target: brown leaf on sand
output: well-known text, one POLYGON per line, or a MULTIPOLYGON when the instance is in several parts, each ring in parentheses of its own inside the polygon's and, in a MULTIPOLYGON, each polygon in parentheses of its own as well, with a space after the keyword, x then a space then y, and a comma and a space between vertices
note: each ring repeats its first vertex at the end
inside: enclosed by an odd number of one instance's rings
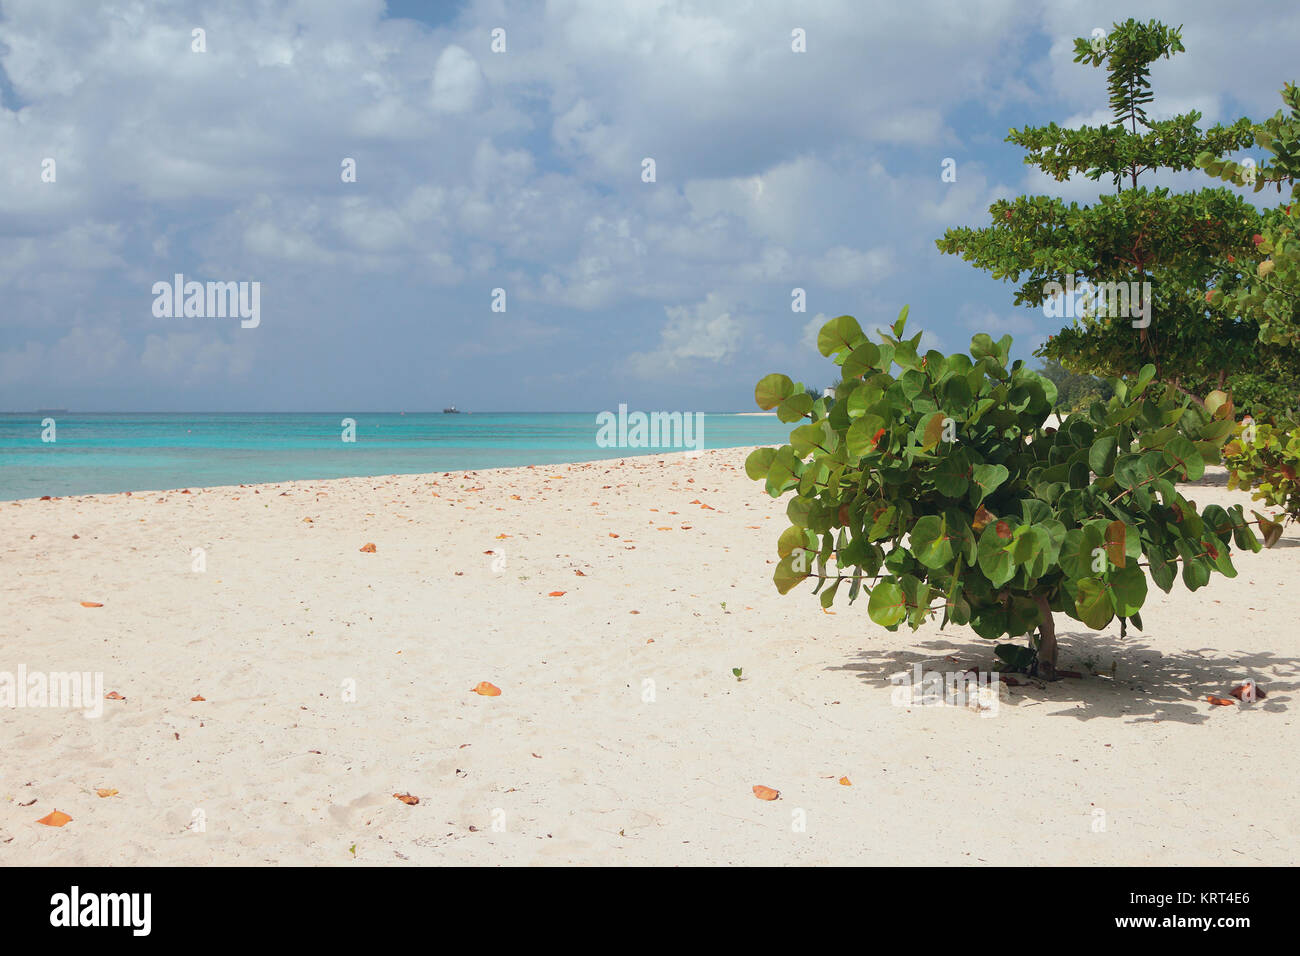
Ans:
POLYGON ((555 597, 562 596, 568 592, 560 590, 549 592, 548 597, 555 597))
POLYGON ((843 786, 852 786, 851 782, 847 776, 843 776, 839 778, 838 783, 843 786))
POLYGON ((81 601, 80 603, 82 607, 89 608, 97 608, 105 606, 99 602, 81 601))
POLYGON ((614 533, 610 533, 607 535, 611 538, 612 538, 616 539, 620 537, 620 535, 614 533))
POLYGON ((493 697, 501 695, 501 690, 493 684, 486 681, 482 681, 471 691, 482 696, 489 696, 493 697))
POLYGON ((70 816, 56 809, 49 814, 35 822, 52 827, 62 827, 72 820, 70 816))
POLYGON ((752 789, 756 798, 767 801, 773 801, 779 798, 780 794, 778 790, 762 785, 754 785, 752 789))
MULTIPOLYGON (((1233 697, 1240 701, 1249 700, 1248 690, 1251 685, 1242 684, 1233 687, 1230 693, 1233 697)), ((1255 700, 1262 700, 1266 698, 1266 694, 1262 687, 1255 685, 1253 687, 1255 700)))
POLYGON ((1207 695, 1206 700, 1216 706, 1229 706, 1235 703, 1233 700, 1212 695, 1207 695))
POLYGON ((394 793, 393 796, 400 801, 409 806, 418 805, 419 803, 419 798, 407 793, 394 793))
POLYGON ((191 702, 203 702, 207 699, 201 695, 197 695, 191 698, 191 702))
POLYGON ((314 523, 312 518, 308 517, 305 517, 302 519, 304 523, 314 523))
POLYGON ((377 549, 374 543, 367 543, 358 550, 364 553, 375 553, 377 549))
POLYGON ((112 691, 105 695, 105 699, 112 700, 124 700, 127 699, 115 691, 112 691))
POLYGON ((511 536, 503 533, 496 535, 496 539, 500 540, 505 539, 511 537, 511 536))
POLYGON ((586 576, 584 572, 578 569, 574 569, 574 572, 576 576, 586 576))
POLYGON ((95 791, 100 798, 106 798, 118 795, 119 791, 117 789, 107 788, 100 788, 95 791))

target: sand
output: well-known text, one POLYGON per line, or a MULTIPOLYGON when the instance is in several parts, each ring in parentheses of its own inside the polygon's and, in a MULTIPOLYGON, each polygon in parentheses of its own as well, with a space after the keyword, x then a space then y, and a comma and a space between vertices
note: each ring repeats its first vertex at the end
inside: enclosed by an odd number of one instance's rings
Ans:
MULTIPOLYGON (((43 865, 224 864, 1296 864, 1298 534, 1291 528, 1276 550, 1236 556, 1240 578, 1148 600, 1145 633, 1092 632, 1058 616, 1062 666, 1090 676, 1004 688, 992 717, 967 707, 900 706, 888 676, 920 662, 929 670, 989 669, 993 647, 963 627, 886 633, 844 600, 826 615, 804 588, 782 598, 769 580, 785 509, 743 475, 744 449, 463 474, 349 479, 2 503, 0 671, 102 671, 105 691, 122 695, 91 720, 73 709, 29 707, 0 711, 0 862, 43 865), (1249 675, 1269 692, 1261 703, 1217 707, 1204 700, 1249 675), (36 823, 56 808, 72 820, 58 829, 36 823), (495 698, 470 692, 484 680, 502 690, 495 698), (755 799, 755 784, 780 791, 775 801, 755 799)), ((1190 494, 1200 505, 1248 500, 1224 488, 1221 469, 1190 494)))

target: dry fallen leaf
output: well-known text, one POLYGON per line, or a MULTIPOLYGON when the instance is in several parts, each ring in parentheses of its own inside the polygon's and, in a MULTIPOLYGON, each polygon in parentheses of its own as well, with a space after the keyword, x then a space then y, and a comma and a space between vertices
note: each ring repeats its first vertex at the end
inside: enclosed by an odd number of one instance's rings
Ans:
POLYGON ((54 827, 62 827, 72 820, 70 816, 56 809, 46 816, 35 822, 54 827))
POLYGON ((202 695, 197 695, 191 698, 191 702, 202 702, 206 700, 202 695))
POLYGON ((417 805, 419 802, 419 798, 407 793, 402 794, 394 793, 393 796, 408 806, 417 805))
POLYGON ((120 792, 116 789, 106 788, 101 788, 96 790, 97 795, 101 798, 105 798, 115 796, 120 792))
POLYGON ((124 700, 127 699, 115 691, 112 691, 105 695, 105 699, 114 700, 124 700))
POLYGON ((852 786, 851 782, 847 776, 843 776, 839 778, 838 784, 845 786, 852 786))
POLYGON ((375 553, 377 549, 374 543, 367 543, 358 550, 364 553, 375 553))
POLYGON ((580 570, 574 568, 574 572, 576 576, 586 576, 584 572, 580 570))
POLYGON ((1233 700, 1212 695, 1208 695, 1206 699, 1213 705, 1218 706, 1229 706, 1234 704, 1233 700))
MULTIPOLYGON (((1229 693, 1239 701, 1244 699, 1248 686, 1243 684, 1234 687, 1229 693)), ((1254 684, 1254 698, 1257 700, 1262 700, 1266 698, 1266 694, 1262 687, 1254 684)))
POLYGON ((89 608, 98 608, 105 606, 101 603, 97 602, 82 601, 80 603, 82 607, 89 608))
POLYGON ((501 690, 490 682, 482 681, 474 688, 472 688, 472 692, 476 693, 482 696, 501 696, 501 690))
POLYGON ((779 791, 763 785, 754 785, 752 789, 755 796, 760 800, 771 801, 778 799, 780 795, 779 791))

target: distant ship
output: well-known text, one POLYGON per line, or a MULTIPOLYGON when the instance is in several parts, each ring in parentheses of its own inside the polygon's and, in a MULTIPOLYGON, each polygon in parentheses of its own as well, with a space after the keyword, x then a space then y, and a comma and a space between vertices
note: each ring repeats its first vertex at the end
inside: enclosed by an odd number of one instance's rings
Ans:
POLYGON ((461 412, 455 406, 451 406, 443 409, 443 414, 458 414, 461 412))

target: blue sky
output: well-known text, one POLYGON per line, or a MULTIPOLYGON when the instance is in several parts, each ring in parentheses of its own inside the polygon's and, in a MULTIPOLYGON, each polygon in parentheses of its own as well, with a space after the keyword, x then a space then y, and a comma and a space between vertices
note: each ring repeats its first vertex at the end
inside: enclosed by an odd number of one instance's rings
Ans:
MULTIPOLYGON (((975 331, 1012 332, 1022 357, 1055 328, 1041 314, 1011 306, 1011 289, 933 247, 948 226, 983 223, 994 199, 1031 191, 1088 202, 1097 185, 1044 181, 1004 139, 1009 126, 1106 121, 1104 72, 1072 63, 1072 39, 1130 16, 1183 25, 1186 53, 1153 68, 1157 116, 1199 109, 1208 123, 1273 114, 1283 82, 1299 79, 1300 6, 1293 3, 1127 2, 708 2, 282 2, 180 3, 0 0, 0 410, 433 410, 451 402, 472 410, 751 409, 753 382, 771 370, 825 385, 833 376, 809 336, 825 318, 849 312, 868 325, 890 322, 904 303, 933 347, 962 349, 975 331), (196 281, 259 281, 261 324, 243 329, 237 319, 154 316, 152 286, 179 272, 196 281), (941 181, 943 158, 956 159, 957 182, 941 181), (807 312, 791 312, 793 288, 806 290, 807 312), (806 30, 807 52, 791 51, 792 29, 806 30), (341 181, 343 159, 356 160, 357 182, 341 181), (644 158, 655 159, 656 182, 641 181, 644 158), (194 28, 205 30, 206 52, 192 51, 194 28), (505 30, 505 53, 490 49, 496 28, 505 30), (491 311, 496 288, 505 289, 506 311, 491 311), (42 182, 44 160, 55 160, 55 182, 42 182)), ((1195 172, 1152 184, 1216 185, 1195 172)))

